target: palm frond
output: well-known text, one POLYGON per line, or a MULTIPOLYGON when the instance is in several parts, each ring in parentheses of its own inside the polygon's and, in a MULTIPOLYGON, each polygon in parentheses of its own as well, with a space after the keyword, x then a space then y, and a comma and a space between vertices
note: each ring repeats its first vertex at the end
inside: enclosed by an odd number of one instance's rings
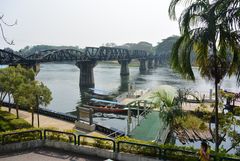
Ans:
POLYGON ((180 47, 184 40, 184 35, 178 38, 180 39, 177 40, 173 46, 171 54, 171 61, 170 59, 171 63, 170 61, 171 67, 172 69, 180 73, 182 73, 182 68, 179 61, 179 57, 178 52, 179 54, 180 47))

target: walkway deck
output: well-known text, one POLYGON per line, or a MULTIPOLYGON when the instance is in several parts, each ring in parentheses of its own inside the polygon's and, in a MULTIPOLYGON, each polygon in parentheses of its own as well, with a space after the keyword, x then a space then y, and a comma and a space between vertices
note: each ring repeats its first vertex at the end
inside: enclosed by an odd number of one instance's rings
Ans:
MULTIPOLYGON (((39 115, 40 121, 40 127, 44 128, 48 127, 52 127, 56 128, 60 130, 68 130, 73 129, 75 128, 75 124, 73 123, 62 120, 49 117, 50 116, 39 115)), ((32 117, 30 112, 25 111, 21 110, 19 110, 19 117, 22 118, 31 124, 32 119, 30 118, 32 117)), ((37 114, 34 114, 34 127, 37 127, 37 114)), ((11 113, 16 115, 16 110, 12 108, 11 113)), ((6 107, 1 107, 2 110, 8 111, 8 108, 6 107)))
POLYGON ((162 143, 164 143, 166 139, 166 137, 169 131, 167 127, 163 122, 161 118, 159 116, 159 112, 157 111, 153 111, 147 115, 146 118, 141 121, 139 126, 136 126, 136 127, 130 134, 131 137, 142 140, 151 141, 155 141, 157 137, 158 138, 160 132, 161 136, 159 142, 162 143))
POLYGON ((27 161, 25 160, 34 161, 102 161, 106 159, 107 158, 101 158, 96 156, 92 156, 70 152, 64 150, 60 150, 44 147, 46 148, 40 148, 29 150, 18 152, 14 152, 3 155, 0 155, 0 160, 3 161, 27 161))
MULTIPOLYGON (((49 116, 41 115, 41 114, 39 115, 40 121, 40 127, 43 128, 55 128, 61 131, 70 130, 75 129, 75 123, 69 122, 64 120, 53 118, 49 116)), ((19 117, 24 119, 25 120, 30 124, 31 124, 32 118, 31 113, 23 110, 19 110, 19 117)), ((91 136, 94 136, 107 138, 108 136, 102 133, 95 131, 91 132, 78 129, 78 132, 82 134, 87 134, 91 136)), ((37 127, 37 114, 34 114, 34 127, 37 127)), ((1 110, 8 111, 8 108, 3 106, 2 105, 1 110)), ((13 109, 11 111, 12 114, 16 115, 16 111, 17 110, 13 109)))

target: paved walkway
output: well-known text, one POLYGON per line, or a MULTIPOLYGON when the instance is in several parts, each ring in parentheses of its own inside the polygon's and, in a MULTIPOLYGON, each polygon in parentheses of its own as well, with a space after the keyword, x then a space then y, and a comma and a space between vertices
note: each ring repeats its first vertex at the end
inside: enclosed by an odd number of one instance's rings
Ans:
MULTIPOLYGON (((56 129, 61 131, 75 129, 75 124, 71 122, 66 121, 58 119, 43 115, 40 114, 39 116, 40 118, 40 127, 43 128, 47 128, 52 127, 56 128, 56 129)), ((20 110, 19 111, 19 117, 22 118, 31 124, 32 118, 31 113, 26 111, 20 110)), ((96 131, 90 132, 78 129, 78 132, 82 134, 85 134, 98 137, 108 138, 106 135, 96 131)), ((35 121, 34 122, 34 127, 37 127, 37 116, 35 113, 34 117, 35 121)), ((16 115, 16 110, 12 108, 11 113, 16 115)), ((1 107, 2 110, 8 111, 8 108, 6 107, 1 107)))
POLYGON ((3 161, 103 161, 106 159, 93 156, 89 156, 75 153, 59 150, 48 148, 37 148, 39 149, 35 149, 27 151, 19 152, 15 152, 3 155, 4 156, 0 156, 0 160, 3 161))
MULTIPOLYGON (((44 128, 49 127, 54 127, 60 130, 66 130, 73 129, 75 126, 75 124, 73 123, 58 119, 57 119, 42 115, 39 115, 40 121, 40 127, 44 128)), ((31 124, 32 122, 32 117, 31 113, 26 111, 20 110, 19 111, 19 117, 22 118, 31 124)), ((37 127, 37 114, 35 114, 34 117, 34 127, 37 127)), ((8 111, 8 108, 6 107, 1 107, 2 110, 8 111)), ((11 112, 12 113, 16 115, 16 110, 14 109, 12 109, 11 112)))

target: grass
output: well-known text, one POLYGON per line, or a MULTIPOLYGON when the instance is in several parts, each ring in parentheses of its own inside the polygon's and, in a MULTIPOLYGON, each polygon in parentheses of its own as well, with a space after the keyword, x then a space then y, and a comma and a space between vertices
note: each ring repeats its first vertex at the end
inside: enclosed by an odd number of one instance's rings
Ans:
POLYGON ((207 127, 204 121, 201 119, 197 117, 196 116, 189 113, 185 113, 187 114, 181 118, 181 117, 176 118, 176 123, 187 129, 203 130, 206 130, 207 128, 207 127))
POLYGON ((19 129, 28 128, 32 127, 28 122, 23 119, 19 118, 18 120, 15 115, 10 113, 6 111, 2 111, 0 108, 0 132, 10 131, 11 130, 15 130, 19 129))

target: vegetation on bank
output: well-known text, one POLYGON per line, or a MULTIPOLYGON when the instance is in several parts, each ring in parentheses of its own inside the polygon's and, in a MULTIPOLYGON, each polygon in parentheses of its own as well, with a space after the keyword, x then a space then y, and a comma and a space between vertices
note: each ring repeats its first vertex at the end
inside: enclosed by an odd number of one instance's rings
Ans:
MULTIPOLYGON (((51 91, 42 83, 38 81, 35 80, 35 74, 33 70, 34 69, 25 69, 19 65, 16 67, 13 66, 9 67, 0 69, 0 104, 7 99, 9 103, 13 103, 16 104, 16 117, 19 118, 19 114, 18 112, 19 106, 27 107, 32 114, 32 127, 34 124, 34 111, 38 111, 39 105, 41 105, 45 106, 49 104, 52 99, 51 95, 51 91)), ((11 106, 9 106, 9 113, 11 110, 11 106)), ((38 126, 39 124, 39 114, 38 116, 38 126)))
MULTIPOLYGON (((205 0, 201 1, 183 0, 171 0, 169 7, 169 17, 174 20, 178 20, 180 32, 181 35, 173 46, 171 56, 171 67, 177 72, 181 73, 182 76, 187 79, 195 80, 195 77, 192 68, 191 60, 192 50, 196 56, 196 63, 200 72, 201 76, 206 78, 214 82, 215 94, 215 104, 214 108, 215 128, 210 130, 214 133, 215 150, 217 153, 224 138, 227 134, 226 126, 220 122, 218 115, 219 113, 219 94, 218 87, 223 79, 226 75, 235 75, 239 78, 240 75, 239 70, 239 64, 240 60, 239 53, 239 30, 240 26, 239 7, 240 3, 239 0, 223 0, 209 1, 205 0), (179 17, 176 14, 176 8, 184 2, 185 4, 184 8, 179 17)), ((237 78, 237 83, 240 84, 240 79, 237 78)), ((227 123, 230 119, 222 121, 227 123)), ((228 128, 231 128, 231 124, 228 124, 228 128)), ((235 130, 234 135, 237 134, 235 130)))
MULTIPOLYGON (((197 153, 198 149, 194 149, 193 147, 179 146, 172 145, 168 144, 162 145, 152 142, 139 140, 124 136, 115 138, 114 143, 115 141, 117 149, 117 145, 120 141, 124 141, 119 146, 119 152, 123 152, 128 153, 154 157, 161 158, 178 160, 185 161, 197 161, 198 157, 197 153)), ((43 134, 44 129, 38 128, 31 128, 33 129, 28 129, 13 131, 22 133, 18 133, 8 132, 0 133, 0 142, 3 142, 3 134, 11 134, 4 138, 4 143, 8 143, 21 142, 40 139, 44 139, 43 134), (30 130, 39 130, 35 131, 26 132, 30 130)), ((97 137, 99 138, 92 138, 87 136, 80 136, 81 141, 80 145, 84 145, 96 147, 103 149, 113 149, 112 141, 105 140, 105 138, 97 137)), ((59 131, 48 129, 45 133, 46 139, 51 140, 70 143, 74 143, 74 131, 67 131, 67 133, 63 133, 59 131)), ((224 157, 239 158, 239 156, 226 154, 225 152, 221 152, 216 155, 219 157, 224 157)), ((214 151, 211 151, 211 154, 214 154, 214 151)), ((78 137, 76 137, 77 141, 78 143, 78 137)))
POLYGON ((28 123, 28 122, 21 118, 18 118, 17 120, 16 116, 6 111, 4 111, 0 109, 0 132, 13 131, 11 130, 24 129, 33 127, 28 123))

